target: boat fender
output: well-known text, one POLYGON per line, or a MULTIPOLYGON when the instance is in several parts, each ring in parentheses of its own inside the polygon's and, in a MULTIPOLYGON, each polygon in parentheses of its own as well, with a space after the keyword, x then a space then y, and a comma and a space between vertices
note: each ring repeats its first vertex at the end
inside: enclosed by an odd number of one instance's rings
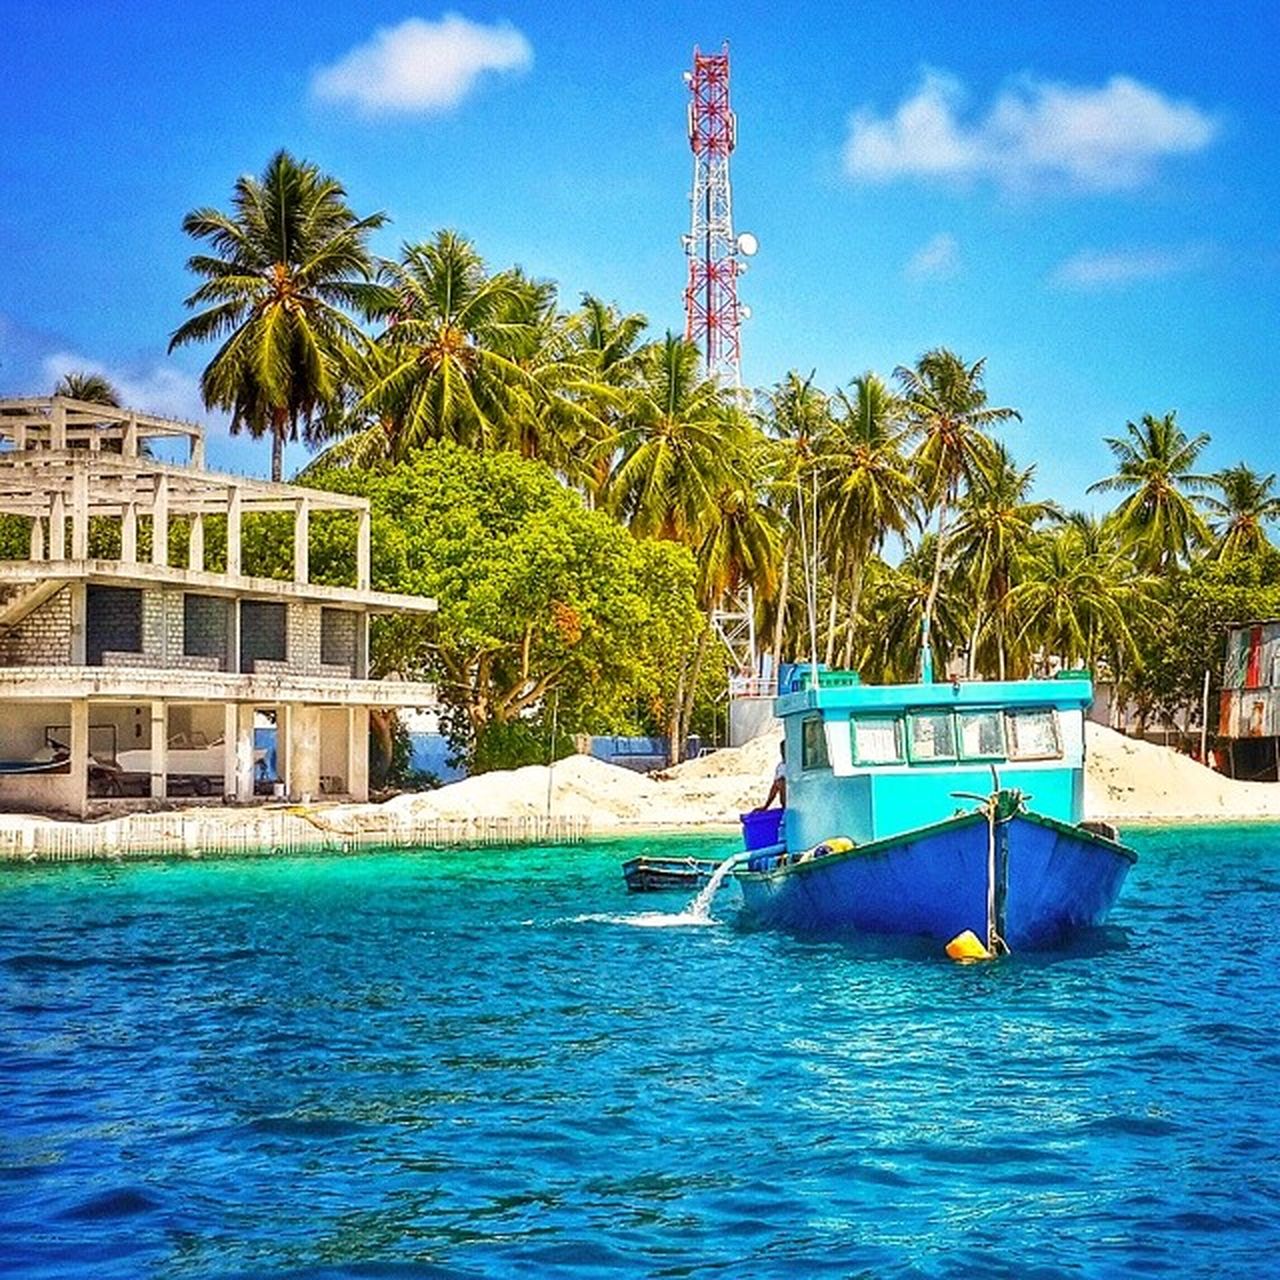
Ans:
POLYGON ((807 861, 832 854, 847 852, 854 848, 854 841, 845 837, 835 837, 827 840, 815 846, 801 855, 798 861, 807 861))
POLYGON ((946 954, 952 959, 963 962, 992 959, 993 955, 971 930, 964 930, 945 945, 946 954))

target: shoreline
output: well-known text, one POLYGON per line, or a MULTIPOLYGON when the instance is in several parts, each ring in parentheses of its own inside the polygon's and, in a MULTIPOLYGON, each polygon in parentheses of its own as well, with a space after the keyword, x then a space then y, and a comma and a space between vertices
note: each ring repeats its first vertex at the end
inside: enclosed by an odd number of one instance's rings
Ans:
MULTIPOLYGON (((778 736, 771 732, 739 748, 727 748, 651 775, 638 774, 587 756, 570 756, 549 767, 537 765, 472 777, 429 792, 401 794, 379 804, 288 804, 165 808, 81 822, 20 814, 0 814, 0 861, 76 861, 152 856, 196 857, 321 851, 342 853, 391 848, 476 848, 703 835, 732 837, 739 830, 738 816, 763 800, 777 755, 778 736)), ((1088 725, 1085 806, 1086 817, 1125 828, 1280 823, 1280 784, 1234 781, 1164 747, 1126 737, 1099 725, 1088 725)))

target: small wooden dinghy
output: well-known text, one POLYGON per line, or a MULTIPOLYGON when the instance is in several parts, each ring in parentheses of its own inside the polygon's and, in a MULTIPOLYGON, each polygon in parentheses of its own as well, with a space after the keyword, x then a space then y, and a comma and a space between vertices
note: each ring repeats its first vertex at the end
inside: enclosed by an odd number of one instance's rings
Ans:
POLYGON ((640 855, 623 863, 623 874, 628 890, 634 892, 644 892, 678 888, 695 888, 706 883, 719 864, 719 860, 688 857, 667 857, 640 855))

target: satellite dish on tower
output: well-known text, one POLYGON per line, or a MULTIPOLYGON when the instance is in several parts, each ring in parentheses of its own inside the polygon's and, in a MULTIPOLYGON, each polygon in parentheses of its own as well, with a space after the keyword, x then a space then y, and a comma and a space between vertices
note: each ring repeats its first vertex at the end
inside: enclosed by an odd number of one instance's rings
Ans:
POLYGON ((738 252, 747 257, 753 256, 758 252, 759 244, 757 237, 749 232, 743 232, 737 238, 736 244, 738 252))

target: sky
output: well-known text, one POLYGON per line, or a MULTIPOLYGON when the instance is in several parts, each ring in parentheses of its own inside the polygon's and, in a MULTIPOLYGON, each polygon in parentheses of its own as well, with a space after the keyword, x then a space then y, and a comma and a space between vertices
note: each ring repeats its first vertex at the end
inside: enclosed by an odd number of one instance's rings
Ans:
POLYGON ((446 226, 470 236, 493 269, 514 264, 558 282, 566 306, 586 289, 648 316, 655 334, 681 327, 691 159, 684 127, 691 51, 730 45, 739 144, 732 160, 735 223, 761 241, 739 293, 752 312, 743 333, 743 380, 764 387, 794 368, 830 389, 871 368, 885 375, 939 344, 986 363, 990 400, 1024 416, 1000 432, 1020 462, 1037 464, 1037 491, 1073 507, 1103 508, 1085 487, 1111 470, 1104 440, 1144 414, 1177 410, 1183 428, 1212 435, 1203 470, 1245 460, 1261 471, 1280 471, 1280 5, 1251 0, 1214 5, 870 0, 848 4, 458 4, 170 3, 0 0, 6 81, 0 100, 0 394, 44 394, 68 367, 104 370, 136 407, 208 421, 212 464, 243 473, 267 470, 267 443, 227 437, 225 422, 202 411, 196 383, 209 349, 165 350, 192 286, 181 219, 194 206, 228 206, 232 184, 283 146, 341 179, 357 212, 391 216, 373 247, 385 256, 446 226))

